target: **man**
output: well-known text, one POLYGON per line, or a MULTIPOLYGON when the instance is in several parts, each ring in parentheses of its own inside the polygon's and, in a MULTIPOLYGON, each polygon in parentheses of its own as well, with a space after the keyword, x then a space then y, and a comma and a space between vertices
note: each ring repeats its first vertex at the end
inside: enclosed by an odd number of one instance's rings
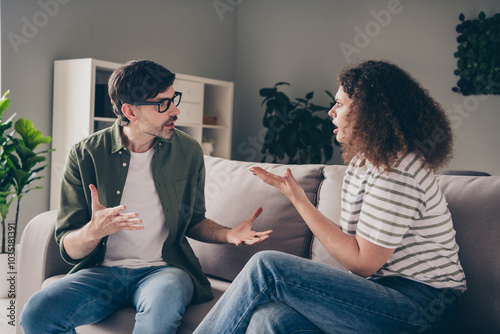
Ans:
POLYGON ((251 226, 262 210, 258 209, 247 219, 231 229, 223 227, 205 217, 204 188, 204 162, 201 147, 195 140, 175 128, 182 93, 174 90, 175 74, 151 61, 133 61, 114 71, 109 81, 109 93, 118 121, 110 128, 97 132, 74 146, 69 154, 66 168, 63 176, 56 234, 63 258, 74 266, 70 274, 31 296, 21 316, 21 325, 26 333, 75 333, 74 327, 100 321, 121 307, 134 306, 137 311, 134 333, 175 333, 188 303, 199 303, 212 298, 210 285, 185 236, 207 242, 252 245, 266 240, 272 231, 258 232, 252 231, 251 226))

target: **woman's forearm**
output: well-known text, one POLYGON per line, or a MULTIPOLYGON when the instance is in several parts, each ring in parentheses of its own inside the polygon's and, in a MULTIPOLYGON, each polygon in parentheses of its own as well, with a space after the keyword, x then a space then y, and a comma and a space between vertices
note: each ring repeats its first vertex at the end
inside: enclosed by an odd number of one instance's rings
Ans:
POLYGON ((369 276, 376 272, 388 259, 394 250, 384 248, 376 245, 360 237, 353 237, 343 232, 339 226, 326 217, 304 196, 299 199, 292 200, 292 202, 312 232, 330 254, 345 267, 352 272, 363 277, 369 276))

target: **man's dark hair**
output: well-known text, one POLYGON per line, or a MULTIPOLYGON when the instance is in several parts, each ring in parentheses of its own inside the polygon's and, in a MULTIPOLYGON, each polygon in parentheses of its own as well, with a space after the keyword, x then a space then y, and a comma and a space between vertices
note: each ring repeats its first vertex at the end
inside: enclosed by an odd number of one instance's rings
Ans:
POLYGON ((125 102, 131 104, 153 98, 173 85, 176 75, 164 67, 150 60, 134 60, 115 70, 109 79, 108 84, 108 92, 113 106, 113 110, 119 119, 120 125, 124 126, 128 124, 129 120, 122 114, 122 107, 125 102))

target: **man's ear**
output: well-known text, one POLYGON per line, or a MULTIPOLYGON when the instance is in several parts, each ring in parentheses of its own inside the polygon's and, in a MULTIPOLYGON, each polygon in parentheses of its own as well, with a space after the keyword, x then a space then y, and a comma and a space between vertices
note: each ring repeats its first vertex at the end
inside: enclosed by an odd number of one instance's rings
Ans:
POLYGON ((130 121, 133 122, 137 117, 136 111, 137 113, 137 111, 134 106, 128 103, 124 103, 122 106, 122 112, 125 117, 130 121))

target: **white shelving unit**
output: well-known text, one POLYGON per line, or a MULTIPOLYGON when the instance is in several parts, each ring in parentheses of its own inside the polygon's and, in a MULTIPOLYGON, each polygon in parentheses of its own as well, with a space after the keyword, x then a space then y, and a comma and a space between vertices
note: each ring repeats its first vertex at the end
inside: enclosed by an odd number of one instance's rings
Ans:
MULTIPOLYGON (((107 94, 105 87, 110 76, 115 69, 119 68, 123 64, 88 58, 80 59, 58 60, 54 62, 53 121, 52 134, 52 148, 51 175, 50 208, 56 210, 59 200, 60 183, 68 152, 73 145, 98 130, 112 125, 117 119, 104 107, 108 107, 103 94, 107 94)), ((174 89, 183 93, 180 107, 181 113, 175 127, 189 134, 201 143, 203 138, 211 138, 214 142, 213 156, 230 159, 231 149, 234 84, 230 82, 177 73, 174 89), (213 116, 216 120, 216 124, 203 124, 204 116, 213 116)))

